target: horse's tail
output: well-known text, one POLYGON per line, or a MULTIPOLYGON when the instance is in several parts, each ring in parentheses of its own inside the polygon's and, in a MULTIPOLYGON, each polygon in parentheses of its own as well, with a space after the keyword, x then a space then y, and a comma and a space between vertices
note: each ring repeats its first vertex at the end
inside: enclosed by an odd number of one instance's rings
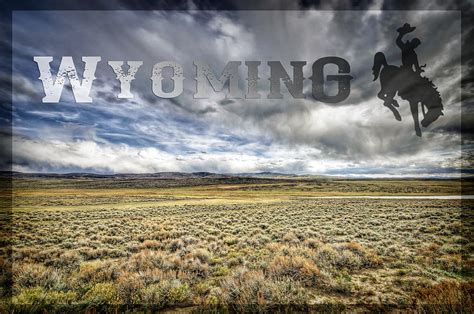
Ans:
POLYGON ((376 81, 378 77, 382 66, 387 66, 387 62, 385 56, 382 52, 377 52, 374 57, 374 64, 372 69, 373 71, 374 79, 372 80, 376 81))
POLYGON ((427 108, 427 112, 423 112, 424 114, 424 118, 421 122, 422 126, 426 127, 443 115, 443 106, 441 97, 437 88, 428 78, 422 77, 419 84, 419 87, 422 92, 422 97, 418 100, 420 100, 422 104, 422 108, 425 107, 427 108))

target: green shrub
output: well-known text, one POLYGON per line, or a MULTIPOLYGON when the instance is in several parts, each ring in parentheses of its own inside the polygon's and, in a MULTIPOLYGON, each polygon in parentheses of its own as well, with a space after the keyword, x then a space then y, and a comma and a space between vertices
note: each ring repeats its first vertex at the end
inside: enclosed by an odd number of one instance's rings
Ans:
POLYGON ((117 291, 115 287, 112 283, 97 283, 84 295, 83 300, 87 303, 91 305, 118 304, 119 300, 117 291))
POLYGON ((71 291, 65 292, 59 291, 55 291, 47 290, 42 287, 35 287, 22 290, 19 294, 12 297, 12 303, 13 307, 21 306, 22 309, 25 306, 30 306, 32 311, 33 309, 38 310, 46 306, 64 306, 72 304, 76 299, 76 294, 71 291))
POLYGON ((13 291, 19 291, 26 288, 37 287, 41 287, 46 289, 57 290, 65 290, 67 286, 63 279, 62 275, 56 270, 52 268, 43 266, 42 264, 36 264, 24 263, 26 264, 15 265, 12 267, 13 273, 13 291))
POLYGON ((178 280, 167 280, 161 282, 157 284, 153 284, 147 287, 143 291, 143 296, 142 296, 144 304, 153 305, 158 307, 163 308, 167 306, 171 306, 178 305, 190 302, 191 296, 190 290, 188 284, 183 284, 178 280))

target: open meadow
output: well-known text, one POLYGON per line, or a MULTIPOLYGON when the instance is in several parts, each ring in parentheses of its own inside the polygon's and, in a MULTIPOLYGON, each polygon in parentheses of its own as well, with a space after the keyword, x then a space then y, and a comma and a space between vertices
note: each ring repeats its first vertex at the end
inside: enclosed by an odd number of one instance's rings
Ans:
MULTIPOLYGON (((244 178, 212 176, 174 178, 78 177, 23 177, 14 179, 11 230, 4 229, 12 246, 11 259, 2 251, 3 287, 11 277, 12 297, 10 310, 18 312, 37 310, 75 311, 104 305, 121 306, 146 306, 158 309, 178 309, 185 311, 208 309, 244 310, 311 309, 361 310, 403 308, 472 312, 473 278, 473 200, 445 199, 404 199, 308 198, 324 196, 373 195, 460 195, 461 181, 434 180, 353 180, 314 178, 244 178)), ((472 194, 472 181, 466 181, 463 187, 464 194, 472 194)))

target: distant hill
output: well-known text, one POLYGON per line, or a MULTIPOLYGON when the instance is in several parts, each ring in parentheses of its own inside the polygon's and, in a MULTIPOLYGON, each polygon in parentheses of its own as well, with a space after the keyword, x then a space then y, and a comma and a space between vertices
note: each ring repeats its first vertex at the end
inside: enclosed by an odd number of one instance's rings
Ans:
POLYGON ((302 179, 306 178, 311 179, 318 179, 335 178, 335 177, 320 175, 300 175, 289 173, 267 172, 258 172, 254 173, 242 173, 232 174, 235 176, 243 177, 264 178, 277 178, 281 179, 286 178, 297 178, 302 179))
MULTIPOLYGON (((201 172, 174 172, 140 173, 101 174, 84 172, 66 173, 27 173, 11 171, 0 171, 0 178, 56 178, 60 179, 77 178, 91 179, 96 178, 110 179, 114 178, 126 180, 129 179, 160 179, 164 180, 181 179, 199 179, 201 178, 223 180, 221 179, 252 179, 269 180, 273 179, 292 180, 379 180, 450 180, 460 178, 432 177, 423 178, 411 177, 396 178, 398 177, 384 178, 356 177, 332 176, 288 173, 270 172, 240 173, 223 173, 201 172)), ((468 180, 474 179, 466 175, 463 179, 468 180)))
POLYGON ((308 179, 312 180, 317 179, 323 179, 336 178, 332 177, 319 175, 300 175, 289 173, 267 172, 245 173, 237 173, 233 174, 227 173, 197 172, 192 172, 188 173, 184 172, 168 172, 146 173, 141 174, 131 173, 109 174, 102 174, 82 172, 68 173, 28 173, 16 172, 0 171, 0 177, 27 178, 55 178, 59 179, 88 178, 92 179, 97 178, 110 179, 112 178, 123 179, 195 179, 203 178, 210 179, 236 179, 240 178, 257 179, 308 179))
POLYGON ((257 172, 255 173, 241 173, 233 174, 234 176, 247 177, 257 177, 261 178, 278 177, 290 177, 294 178, 299 176, 295 174, 282 173, 274 172, 257 172))
POLYGON ((231 175, 219 174, 207 172, 194 172, 190 173, 178 172, 166 172, 150 173, 136 174, 132 173, 114 174, 79 173, 33 173, 11 172, 2 171, 0 174, 1 177, 26 178, 109 178, 132 179, 177 179, 184 178, 182 179, 197 178, 221 178, 236 177, 231 175))

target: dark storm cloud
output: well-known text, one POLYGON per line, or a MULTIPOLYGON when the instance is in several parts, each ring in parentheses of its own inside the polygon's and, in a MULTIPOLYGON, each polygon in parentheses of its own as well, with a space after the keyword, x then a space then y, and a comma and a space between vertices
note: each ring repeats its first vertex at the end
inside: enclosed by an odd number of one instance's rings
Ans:
MULTIPOLYGON (((456 51, 460 45, 457 34, 458 20, 442 13, 403 12, 396 16, 377 11, 341 12, 327 11, 323 14, 312 12, 210 12, 188 11, 168 13, 126 11, 101 17, 100 13, 43 13, 18 16, 15 57, 19 77, 29 77, 30 86, 19 80, 16 95, 25 95, 14 104, 18 114, 17 135, 28 132, 29 136, 16 141, 19 170, 78 168, 99 171, 137 171, 186 170, 231 172, 236 171, 272 171, 306 173, 384 173, 392 175, 405 173, 456 172, 450 165, 460 150, 460 128, 459 55, 456 51), (433 79, 440 90, 446 107, 445 115, 424 133, 423 140, 415 137, 407 103, 400 104, 403 121, 399 124, 375 96, 379 88, 379 82, 372 82, 371 71, 374 52, 383 50, 390 64, 400 65, 400 54, 393 41, 402 18, 418 27, 416 34, 422 41, 419 54, 421 64, 427 63, 426 75, 433 79), (266 60, 281 60, 289 70, 289 60, 308 60, 304 76, 309 78, 311 65, 315 58, 327 55, 341 55, 351 63, 352 87, 351 95, 345 102, 335 106, 323 104, 310 99, 300 100, 286 97, 282 100, 266 100, 268 71, 265 67, 266 60), (41 90, 38 74, 31 66, 31 53, 42 55, 102 55, 103 60, 98 72, 105 75, 94 82, 94 105, 73 104, 70 91, 63 91, 62 103, 48 107, 34 103, 40 101, 33 91, 41 90), (220 94, 204 100, 191 99, 194 85, 192 60, 206 60, 218 74, 228 60, 262 60, 260 89, 262 100, 224 100, 220 94), (183 62, 189 78, 183 95, 175 99, 163 100, 151 94, 150 69, 154 62, 173 59, 183 62), (120 100, 116 97, 119 84, 105 60, 143 60, 144 64, 132 86, 134 100, 120 100), (109 162, 113 155, 124 159, 115 166, 109 162), (74 41, 61 29, 74 29, 74 41), (419 164, 419 171, 405 169, 408 164, 419 164), (31 28, 39 31, 31 43, 31 28)), ((322 3, 271 1, 262 6, 285 9, 298 9, 300 5, 313 8, 363 9, 398 8, 394 3, 378 1, 335 1, 322 3)), ((188 2, 162 4, 185 9, 211 9, 223 4, 210 2, 198 5, 188 2)), ((114 3, 124 9, 140 8, 140 2, 121 1, 114 3)), ((261 5, 241 1, 232 4, 236 9, 261 5)), ((311 94, 307 84, 304 92, 311 94)), ((155 6, 151 2, 144 9, 155 6)))

